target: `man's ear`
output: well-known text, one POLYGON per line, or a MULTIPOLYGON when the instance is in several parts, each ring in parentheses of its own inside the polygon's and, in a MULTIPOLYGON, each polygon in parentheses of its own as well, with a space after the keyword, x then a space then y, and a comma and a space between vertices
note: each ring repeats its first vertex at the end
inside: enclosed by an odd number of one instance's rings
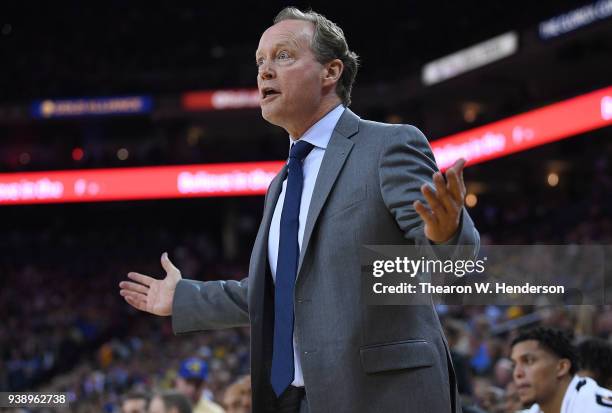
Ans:
POLYGON ((560 378, 566 375, 567 375, 571 374, 569 372, 571 368, 571 362, 569 359, 563 358, 558 361, 557 370, 557 377, 560 378))
POLYGON ((323 81, 325 85, 328 85, 338 83, 342 74, 344 66, 342 61, 339 59, 335 59, 324 65, 323 81))

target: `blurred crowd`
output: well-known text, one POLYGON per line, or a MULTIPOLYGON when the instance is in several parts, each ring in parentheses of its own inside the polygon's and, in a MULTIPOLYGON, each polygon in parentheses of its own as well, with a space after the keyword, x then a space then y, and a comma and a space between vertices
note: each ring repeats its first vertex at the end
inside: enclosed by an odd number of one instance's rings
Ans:
MULTIPOLYGON (((215 256, 198 254, 199 248, 205 249, 216 243, 213 237, 172 234, 165 229, 144 233, 148 246, 139 248, 129 234, 134 228, 112 229, 111 235, 103 234, 106 224, 102 222, 100 232, 85 238, 64 228, 64 235, 48 234, 58 245, 44 252, 43 234, 20 234, 19 244, 31 247, 3 260, 3 287, 0 291, 0 306, 7 314, 0 326, 0 391, 32 390, 69 392, 72 411, 119 413, 125 396, 134 392, 146 394, 149 401, 155 392, 180 391, 196 407, 202 398, 235 413, 250 401, 245 394, 249 357, 249 328, 174 336, 169 318, 159 318, 136 312, 118 296, 117 284, 130 269, 158 275, 160 270, 151 259, 153 252, 169 245, 176 246, 170 250, 188 277, 206 280, 220 277, 239 278, 245 269, 244 265, 233 267, 221 258, 214 267, 215 256), (191 358, 200 367, 194 374, 185 366, 191 358), (86 249, 77 248, 85 242, 92 244, 86 249), (72 262, 66 254, 75 252, 72 262), (186 390, 185 381, 190 381, 190 389, 186 390)), ((521 405, 513 388, 513 368, 510 359, 510 344, 522 328, 537 325, 557 327, 573 332, 576 344, 598 337, 605 344, 600 356, 606 358, 605 346, 612 346, 612 306, 460 306, 438 305, 437 309, 444 326, 453 355, 459 389, 468 412, 511 413, 521 405)), ((565 242, 611 242, 610 218, 595 213, 593 222, 586 221, 567 228, 565 242)), ((610 371, 600 379, 600 386, 610 386, 610 371)), ((3 242, 17 244, 10 237, 3 242)), ((494 238, 485 232, 482 239, 494 238)), ((609 359, 594 364, 604 366, 609 359)), ((506 217, 511 211, 501 212, 506 217)))
POLYGON ((249 349, 249 328, 213 332, 186 337, 174 336, 169 318, 150 317, 138 313, 123 302, 116 292, 119 277, 96 277, 85 273, 83 278, 68 278, 60 280, 60 275, 31 266, 22 270, 9 272, 5 281, 11 288, 3 288, 0 294, 0 307, 9 312, 0 327, 0 391, 51 391, 68 393, 71 407, 68 411, 90 412, 95 411, 117 412, 123 395, 131 391, 149 392, 153 389, 168 390, 177 388, 190 395, 190 400, 197 401, 201 392, 205 392, 205 400, 222 399, 227 387, 239 377, 248 373, 249 349))

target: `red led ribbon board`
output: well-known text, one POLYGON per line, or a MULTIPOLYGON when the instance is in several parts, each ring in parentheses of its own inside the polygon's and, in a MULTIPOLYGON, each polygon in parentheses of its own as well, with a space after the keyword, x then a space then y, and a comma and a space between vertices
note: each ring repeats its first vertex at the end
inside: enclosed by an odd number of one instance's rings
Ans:
MULTIPOLYGON (((0 174, 0 205, 47 203, 201 197, 260 195, 265 193, 270 182, 283 165, 282 161, 265 162, 216 164, 162 167, 123 168, 0 174)), ((470 130, 433 141, 431 145, 439 167, 444 170, 460 157, 466 158, 469 165, 500 157, 612 124, 612 86, 600 90, 470 130)))
POLYGON ((482 162, 514 153, 603 127, 612 123, 612 87, 603 89, 502 120, 437 140, 431 143, 435 158, 440 169, 445 169, 451 166, 460 157, 466 158, 468 165, 482 162))
POLYGON ((197 91, 184 93, 181 98, 181 104, 183 109, 189 111, 203 111, 222 110, 248 108, 260 108, 260 94, 258 89, 238 89, 236 90, 197 91))
POLYGON ((217 164, 182 166, 98 169, 71 171, 65 171, 0 174, 0 205, 71 202, 80 202, 198 197, 240 196, 265 194, 271 180, 283 166, 283 162, 274 161, 268 162, 217 164))

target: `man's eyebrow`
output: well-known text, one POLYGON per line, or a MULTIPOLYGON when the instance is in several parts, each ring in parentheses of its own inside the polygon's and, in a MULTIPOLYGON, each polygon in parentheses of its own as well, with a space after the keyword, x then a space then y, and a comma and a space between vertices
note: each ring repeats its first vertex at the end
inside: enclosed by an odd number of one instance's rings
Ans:
POLYGON ((526 353, 521 353, 517 355, 513 355, 509 357, 509 360, 514 362, 519 360, 523 358, 527 355, 531 353, 528 352, 526 353))
MULTIPOLYGON (((282 41, 278 43, 277 43, 273 46, 272 50, 276 50, 280 48, 285 46, 289 46, 296 49, 298 48, 298 43, 294 40, 285 40, 287 41, 282 41)), ((255 54, 256 59, 260 56, 262 52, 258 49, 255 54)))

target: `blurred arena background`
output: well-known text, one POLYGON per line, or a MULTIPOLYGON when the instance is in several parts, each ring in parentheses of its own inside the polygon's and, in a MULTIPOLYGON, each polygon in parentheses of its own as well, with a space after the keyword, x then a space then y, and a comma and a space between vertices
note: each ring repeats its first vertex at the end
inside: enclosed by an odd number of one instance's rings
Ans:
MULTIPOLYGON (((169 319, 137 313, 118 295, 118 284, 130 270, 163 276, 158 257, 166 250, 185 277, 206 280, 244 277, 262 210, 266 176, 279 165, 252 163, 284 160, 287 155, 287 134, 262 120, 257 102, 254 54, 260 36, 280 9, 290 4, 320 12, 343 27, 350 47, 362 58, 350 108, 363 118, 392 123, 409 123, 421 128, 439 154, 464 155, 473 160, 464 173, 468 190, 467 205, 485 244, 612 244, 612 1, 548 1, 375 2, 360 6, 334 2, 189 2, 3 2, 0 9, 0 391, 69 391, 73 411, 120 412, 120 398, 128 392, 173 388, 184 360, 196 356, 206 363, 204 396, 232 411, 248 411, 248 400, 232 403, 227 387, 249 372, 248 328, 174 337, 169 319), (238 163, 216 177, 211 165, 238 163), (175 184, 182 172, 183 186, 175 184)), ((509 344, 519 327, 540 324, 573 330, 577 343, 592 337, 612 341, 612 305, 551 307, 437 307, 451 343, 464 403, 491 413, 513 412, 509 344)))

